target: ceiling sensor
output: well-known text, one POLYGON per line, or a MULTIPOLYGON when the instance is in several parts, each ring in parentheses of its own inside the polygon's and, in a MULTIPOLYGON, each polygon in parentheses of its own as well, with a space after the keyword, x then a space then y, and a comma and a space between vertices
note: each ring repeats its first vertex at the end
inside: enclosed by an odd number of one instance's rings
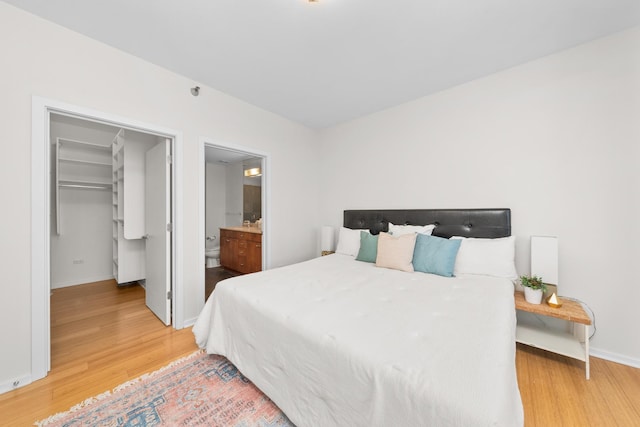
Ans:
POLYGON ((200 91, 200 87, 198 86, 196 86, 192 88, 191 87, 190 91, 193 96, 198 96, 200 91))

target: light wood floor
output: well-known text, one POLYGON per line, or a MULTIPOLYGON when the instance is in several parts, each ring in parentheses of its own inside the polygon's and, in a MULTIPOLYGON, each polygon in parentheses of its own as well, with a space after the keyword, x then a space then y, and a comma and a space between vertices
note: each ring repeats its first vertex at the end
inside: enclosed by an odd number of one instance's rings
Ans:
MULTIPOLYGON (((196 348, 190 328, 179 331, 164 326, 144 305, 144 291, 138 286, 121 289, 110 281, 55 290, 52 299, 52 370, 46 378, 14 391, 0 395, 0 426, 27 426, 54 413, 66 410, 73 405, 147 372, 153 371, 178 358, 192 353, 196 348)), ((530 427, 579 426, 640 426, 640 370, 592 357, 591 381, 584 380, 584 363, 523 346, 518 345, 516 361, 520 388, 525 410, 525 426, 530 427)))
POLYGON ((144 291, 139 285, 117 288, 115 281, 105 281, 85 285, 56 289, 51 298, 51 371, 47 377, 19 389, 0 395, 0 426, 28 426, 55 413, 68 410, 73 405, 146 373, 159 369, 170 361, 192 353, 197 350, 190 328, 177 331, 171 326, 167 327, 146 308, 144 291))
POLYGON ((591 357, 591 380, 585 380, 584 362, 518 344, 516 359, 518 381, 525 412, 525 426, 549 426, 640 427, 640 369, 635 368, 591 357))

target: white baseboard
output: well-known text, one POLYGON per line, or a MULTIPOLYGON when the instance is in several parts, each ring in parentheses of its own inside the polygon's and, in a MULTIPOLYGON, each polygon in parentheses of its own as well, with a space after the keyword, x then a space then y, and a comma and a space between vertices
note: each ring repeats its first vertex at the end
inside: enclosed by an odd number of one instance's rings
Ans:
POLYGON ((622 364, 636 368, 640 368, 640 359, 627 356, 596 348, 591 347, 589 352, 590 356, 599 358, 618 363, 622 364))
POLYGON ((110 280, 114 279, 113 275, 106 276, 100 276, 90 277, 78 279, 67 281, 52 283, 50 288, 54 289, 73 286, 90 283, 101 281, 110 280))
POLYGON ((193 318, 184 320, 183 328, 185 328, 190 327, 194 325, 197 319, 197 317, 193 318))
POLYGON ((32 382, 31 375, 25 375, 23 377, 8 381, 0 384, 0 394, 2 394, 19 388, 27 385, 32 382))

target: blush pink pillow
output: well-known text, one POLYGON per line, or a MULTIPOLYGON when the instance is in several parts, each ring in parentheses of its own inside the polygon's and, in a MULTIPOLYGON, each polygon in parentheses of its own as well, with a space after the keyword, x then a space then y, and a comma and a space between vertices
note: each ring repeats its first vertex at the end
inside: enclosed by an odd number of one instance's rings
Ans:
POLYGON ((395 237, 387 233, 381 232, 378 239, 378 246, 376 262, 376 266, 410 272, 414 271, 412 263, 413 255, 416 239, 416 233, 407 234, 397 237, 395 237))

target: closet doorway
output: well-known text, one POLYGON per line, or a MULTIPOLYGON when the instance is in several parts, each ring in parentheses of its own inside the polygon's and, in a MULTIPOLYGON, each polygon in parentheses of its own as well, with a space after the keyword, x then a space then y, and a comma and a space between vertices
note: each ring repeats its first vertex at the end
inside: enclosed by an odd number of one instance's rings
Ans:
POLYGON ((181 282, 177 280, 179 228, 174 226, 179 221, 176 197, 178 167, 175 150, 178 133, 74 106, 34 97, 34 111, 32 153, 33 198, 32 215, 32 381, 44 377, 50 369, 50 341, 49 296, 52 289, 114 278, 118 286, 138 283, 145 288, 147 307, 166 325, 173 324, 178 329, 182 327, 180 307, 175 297, 181 293, 181 282))
POLYGON ((51 289, 55 289, 106 280, 113 278, 119 286, 139 284, 145 289, 146 305, 166 325, 171 324, 170 299, 170 233, 166 226, 172 222, 166 192, 170 187, 170 145, 166 137, 91 121, 72 116, 50 113, 50 134, 53 177, 52 188, 56 200, 51 205, 55 226, 51 234, 51 289))

